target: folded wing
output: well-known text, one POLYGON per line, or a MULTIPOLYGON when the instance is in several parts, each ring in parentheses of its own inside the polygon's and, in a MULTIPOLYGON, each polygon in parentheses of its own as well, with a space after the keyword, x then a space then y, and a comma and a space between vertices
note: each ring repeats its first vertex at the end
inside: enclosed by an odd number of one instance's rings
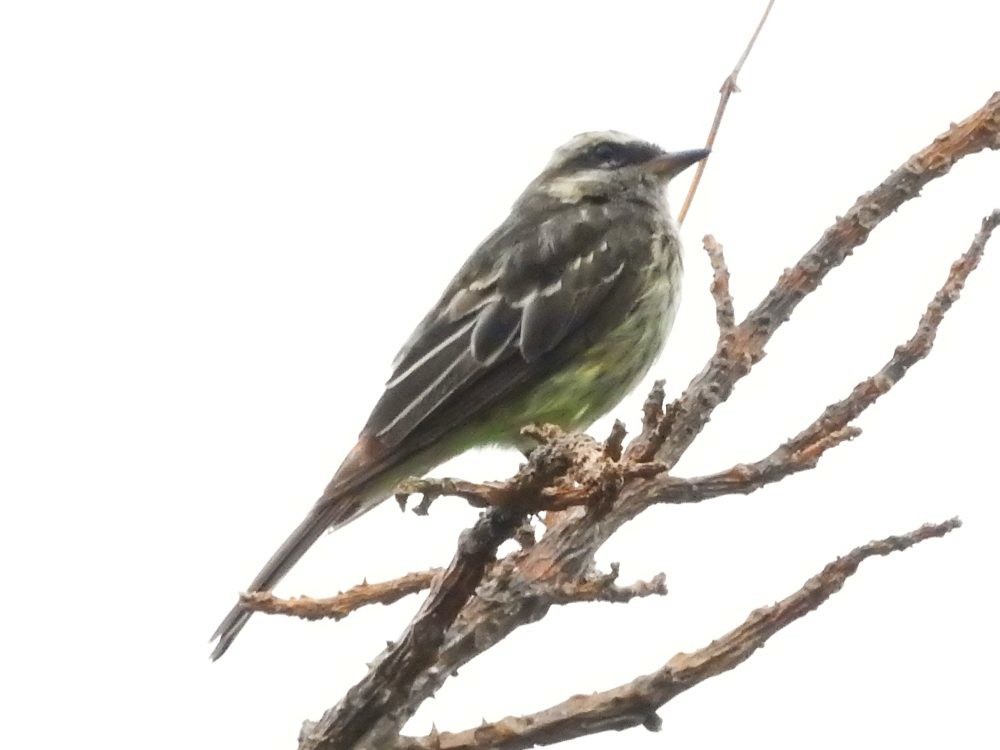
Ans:
POLYGON ((624 209, 599 206, 572 206, 505 224, 479 248, 412 335, 396 359, 393 373, 363 432, 390 448, 401 445, 411 436, 433 425, 435 434, 449 427, 447 414, 455 411, 455 418, 467 419, 474 414, 454 408, 458 402, 479 411, 540 370, 547 355, 558 347, 599 310, 627 266, 630 249, 614 241, 616 225, 629 219, 624 209))

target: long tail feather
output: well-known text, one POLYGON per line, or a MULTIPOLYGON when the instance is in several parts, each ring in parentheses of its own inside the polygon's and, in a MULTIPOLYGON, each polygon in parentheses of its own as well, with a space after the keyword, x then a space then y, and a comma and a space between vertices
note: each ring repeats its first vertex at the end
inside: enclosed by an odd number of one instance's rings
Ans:
MULTIPOLYGON (((333 499, 324 496, 269 560, 247 588, 248 592, 270 591, 291 569, 328 528, 345 525, 377 505, 383 498, 359 498, 355 495, 333 499)), ((212 637, 217 642, 210 658, 214 661, 224 654, 252 615, 238 602, 219 625, 212 637)))
MULTIPOLYGON (((384 456, 383 447, 374 440, 363 435, 347 456, 321 497, 306 517, 271 557, 246 590, 250 593, 272 590, 326 530, 343 526, 377 506, 385 498, 373 495, 367 484, 384 467, 378 462, 384 456)), ((213 661, 223 656, 252 614, 238 602, 220 624, 211 639, 218 641, 210 656, 213 661)))

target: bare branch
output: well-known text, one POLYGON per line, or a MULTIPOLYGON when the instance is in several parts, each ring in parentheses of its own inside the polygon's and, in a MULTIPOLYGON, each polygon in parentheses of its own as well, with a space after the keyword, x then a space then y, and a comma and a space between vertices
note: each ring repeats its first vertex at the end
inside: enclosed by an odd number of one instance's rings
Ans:
MULTIPOLYGON (((666 475, 736 385, 764 355, 764 346, 800 303, 863 242, 879 223, 960 159, 983 150, 1000 148, 1000 96, 998 92, 980 109, 905 162, 833 224, 795 266, 785 271, 757 307, 720 339, 715 354, 678 400, 663 409, 662 386, 648 400, 642 432, 616 461, 618 435, 604 445, 582 435, 554 435, 551 430, 533 429, 543 444, 532 453, 527 466, 511 482, 459 487, 475 501, 490 506, 473 529, 464 532, 457 553, 399 642, 391 645, 376 661, 367 676, 317 724, 306 726, 299 747, 312 749, 390 747, 422 701, 435 693, 449 675, 518 627, 545 616, 557 586, 589 581, 596 551, 622 525, 656 502, 684 502, 729 492, 747 492, 789 474, 811 468, 826 451, 859 433, 849 422, 877 397, 851 396, 839 411, 830 406, 817 422, 760 461, 705 477, 681 480, 666 475), (526 514, 541 508, 560 510, 547 516, 543 537, 495 564, 496 548, 519 528, 526 514), (485 502, 501 489, 504 502, 485 502)), ((726 638, 744 650, 718 651, 714 646, 690 656, 679 657, 641 684, 670 697, 693 683, 738 664, 775 630, 807 611, 818 591, 834 592, 862 558, 912 544, 906 538, 856 554, 854 563, 839 561, 799 594, 753 617, 726 638)), ((955 268, 944 293, 928 311, 922 331, 895 355, 884 375, 897 380, 928 350, 937 324, 975 263, 969 256, 955 268)), ((624 692, 625 702, 600 704, 587 732, 642 723, 654 726, 656 702, 645 701, 639 712, 620 718, 631 692, 624 692)), ((547 737, 539 726, 561 727, 558 713, 542 712, 535 727, 513 724, 536 741, 547 737)), ((506 745, 502 733, 510 728, 501 721, 494 745, 457 744, 453 747, 524 747, 516 732, 506 745)), ((470 742, 482 742, 491 737, 489 726, 469 735, 470 742)))
POLYGON ((498 547, 517 532, 525 517, 527 503, 555 480, 565 475, 577 459, 576 450, 581 443, 594 442, 584 436, 563 433, 556 428, 540 427, 530 431, 544 442, 532 452, 528 462, 509 484, 511 504, 485 512, 473 527, 462 532, 456 552, 449 566, 435 581, 428 597, 398 642, 391 643, 372 665, 365 677, 316 723, 307 723, 299 737, 300 750, 331 750, 356 746, 379 721, 396 712, 412 714, 412 707, 406 702, 416 677, 433 668, 445 639, 446 633, 474 593, 489 565, 494 562, 498 547))
POLYGON ((606 458, 612 461, 618 461, 621 459, 624 439, 627 435, 627 431, 624 423, 619 420, 615 420, 611 431, 603 446, 603 453, 606 458))
POLYGON ((913 335, 908 341, 897 348, 892 356, 876 374, 858 384, 847 398, 829 406, 813 423, 786 445, 791 450, 801 450, 803 446, 820 440, 822 436, 837 431, 852 421, 903 378, 911 367, 930 353, 939 327, 949 309, 958 299, 968 277, 978 266, 992 233, 1000 224, 1000 208, 983 219, 980 230, 975 236, 969 248, 952 266, 945 283, 930 302, 913 335))
POLYGON ((617 563, 612 563, 610 573, 581 580, 570 581, 554 584, 541 591, 539 595, 552 604, 566 604, 584 602, 599 602, 626 603, 635 598, 667 595, 666 575, 661 572, 648 581, 638 581, 629 585, 618 585, 619 568, 617 563))
MULTIPOLYGON (((740 90, 737 85, 737 78, 750 53, 753 48, 774 4, 774 0, 769 0, 762 16, 752 36, 737 63, 720 88, 720 99, 706 143, 706 148, 711 149, 714 145, 729 100, 732 95, 740 90)), ((678 225, 682 225, 698 188, 708 160, 704 159, 698 165, 684 202, 677 216, 678 225)))
POLYGON ((241 601, 247 610, 252 611, 293 616, 309 620, 331 619, 339 620, 356 610, 372 604, 391 604, 406 596, 429 588, 443 569, 437 568, 411 573, 393 580, 370 584, 365 582, 335 596, 326 598, 301 597, 288 599, 279 598, 268 592, 241 593, 241 601))
MULTIPOLYGON (((728 399, 737 383, 764 355, 764 347, 802 299, 816 289, 828 272, 840 265, 878 224, 933 180, 946 174, 958 160, 986 149, 1000 149, 1000 93, 996 93, 982 107, 906 161, 875 189, 858 199, 852 208, 832 225, 794 267, 783 273, 765 299, 724 339, 701 373, 692 380, 682 397, 662 411, 655 391, 647 405, 646 416, 659 415, 659 422, 653 429, 647 425, 626 451, 626 460, 658 458, 666 467, 672 467, 708 421, 717 406, 728 399)), ((450 674, 497 643, 520 626, 544 616, 545 610, 524 594, 541 585, 586 575, 599 548, 617 529, 655 503, 663 502, 663 476, 656 481, 633 481, 625 484, 613 506, 596 522, 587 514, 572 508, 546 524, 545 534, 531 547, 518 553, 517 566, 503 574, 491 571, 480 587, 488 595, 472 600, 449 633, 434 671, 423 673, 413 684, 407 710, 387 718, 377 729, 386 742, 397 737, 402 724, 426 698, 434 694, 450 674)), ((824 450, 855 433, 829 430, 825 439, 801 443, 798 461, 813 460, 824 450)), ((732 485, 748 486, 746 480, 735 475, 732 485)))
POLYGON ((749 494, 794 474, 815 468, 820 457, 828 450, 859 435, 860 429, 852 427, 847 427, 824 436, 799 451, 789 452, 782 446, 764 458, 750 464, 738 464, 724 471, 691 479, 667 477, 660 481, 648 482, 644 490, 659 503, 674 504, 692 503, 716 497, 737 494, 749 494))
POLYGON ((422 738, 403 738, 397 747, 401 750, 515 750, 548 745, 591 734, 640 726, 656 731, 662 723, 655 711, 673 698, 701 682, 735 668, 745 661, 773 635, 796 620, 816 609, 838 591, 865 559, 904 550, 926 539, 943 536, 961 525, 957 518, 939 524, 923 526, 907 534, 870 542, 829 564, 794 593, 773 605, 755 610, 740 626, 694 653, 679 653, 657 671, 612 689, 588 695, 578 695, 549 708, 527 716, 511 717, 458 733, 436 733, 422 738))
POLYGON ((400 506, 404 507, 409 496, 413 494, 423 495, 421 501, 413 510, 418 515, 427 515, 433 501, 443 496, 457 497, 465 500, 471 505, 478 508, 501 507, 510 504, 509 483, 497 482, 476 483, 454 478, 423 478, 413 477, 402 482, 396 487, 395 496, 400 506))
POLYGON ((354 747, 376 722, 403 702, 415 677, 434 664, 446 632, 474 592, 500 544, 512 536, 524 515, 516 510, 504 508, 482 516, 474 527, 465 530, 460 537, 457 551, 450 565, 435 582, 427 599, 398 642, 391 643, 371 667, 367 675, 348 692, 338 705, 326 712, 319 722, 307 724, 299 738, 301 749, 315 750, 354 747))
POLYGON ((669 435, 659 450, 657 457, 671 467, 708 421, 714 408, 730 396, 735 385, 764 355, 764 347, 776 331, 790 316, 802 299, 815 290, 830 271, 838 266, 859 246, 865 242, 872 230, 907 201, 917 196, 925 185, 947 173, 959 159, 987 149, 1000 149, 1000 92, 997 92, 976 112, 941 135, 895 170, 875 189, 859 198, 846 214, 825 231, 819 241, 791 268, 786 270, 760 304, 721 342, 717 351, 701 373, 693 379, 677 405, 669 435))
POLYGON ((674 503, 694 502, 726 494, 746 494, 798 472, 814 468, 820 458, 827 450, 858 436, 861 430, 849 424, 904 377, 911 366, 929 354, 936 336, 937 330, 951 306, 957 301, 968 277, 979 264, 992 233, 1000 224, 1000 210, 995 210, 984 219, 969 248, 952 266, 945 283, 935 295, 920 320, 916 331, 906 343, 898 347, 887 363, 874 375, 858 384, 847 398, 829 406, 805 429, 764 458, 751 464, 741 464, 723 472, 689 480, 667 477, 657 482, 663 485, 659 502, 674 503))
POLYGON ((729 285, 730 275, 725 259, 722 245, 718 243, 712 235, 706 235, 703 239, 703 245, 709 257, 713 272, 713 279, 710 289, 713 298, 716 304, 716 316, 721 338, 732 331, 735 326, 735 317, 734 304, 729 285))

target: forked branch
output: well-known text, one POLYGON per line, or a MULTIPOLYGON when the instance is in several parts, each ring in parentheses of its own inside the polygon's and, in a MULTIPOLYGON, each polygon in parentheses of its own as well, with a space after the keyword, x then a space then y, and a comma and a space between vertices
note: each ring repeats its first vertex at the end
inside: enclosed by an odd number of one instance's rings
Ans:
MULTIPOLYGON (((679 399, 665 406, 661 383, 646 402, 642 433, 625 448, 620 427, 603 444, 581 435, 546 436, 524 470, 508 482, 475 485, 452 480, 409 487, 430 496, 451 489, 486 509, 473 529, 464 532, 452 563, 435 581, 427 600, 401 638, 378 657, 365 678, 316 724, 308 724, 299 742, 302 749, 390 748, 399 744, 401 727, 452 673, 523 625, 541 619, 564 591, 578 598, 595 579, 594 556, 605 541, 622 525, 656 503, 689 502, 735 492, 747 492, 813 466, 825 452, 859 434, 852 422, 928 353, 941 320, 979 260, 991 232, 1000 224, 1000 211, 991 214, 926 311, 914 336, 897 350, 874 376, 861 382, 846 398, 829 406, 808 427, 762 459, 707 476, 683 479, 668 473, 737 384, 764 355, 764 347, 799 304, 892 213, 965 156, 1000 147, 1000 96, 997 92, 984 106, 915 154, 835 221, 793 267, 785 271, 762 301, 736 326, 726 285, 721 247, 705 244, 714 267, 713 286, 721 335, 715 353, 679 399), (547 509, 545 534, 535 542, 523 531, 521 549, 496 563, 497 546, 518 532, 526 515, 547 509)), ((811 610, 833 593, 866 557, 883 554, 950 531, 955 521, 863 546, 830 566, 793 596, 757 613, 721 640, 693 654, 677 656, 657 672, 592 698, 576 698, 530 717, 510 719, 467 732, 404 741, 409 748, 519 748, 637 724, 656 726, 655 709, 690 685, 738 665, 777 630, 811 610)), ((602 596, 609 590, 605 582, 598 587, 602 596)))
POLYGON ((794 593, 774 604, 754 611, 741 625, 693 653, 679 653, 658 670, 612 689, 586 695, 579 695, 531 715, 509 717, 460 732, 435 732, 422 738, 402 738, 396 747, 401 750, 517 750, 554 744, 590 734, 641 726, 656 732, 662 725, 656 711, 674 697, 706 680, 739 666, 780 630, 817 608, 839 590, 865 559, 904 550, 924 540, 942 536, 962 525, 957 518, 942 523, 926 525, 908 533, 867 543, 829 564, 794 593))

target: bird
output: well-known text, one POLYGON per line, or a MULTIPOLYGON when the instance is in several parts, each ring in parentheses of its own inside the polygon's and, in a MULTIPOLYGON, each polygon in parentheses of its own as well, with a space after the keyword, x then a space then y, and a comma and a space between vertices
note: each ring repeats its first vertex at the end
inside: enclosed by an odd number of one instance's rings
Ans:
MULTIPOLYGON (((528 449, 520 432, 524 425, 550 423, 569 430, 584 429, 619 403, 642 379, 661 352, 678 307, 683 267, 679 230, 669 211, 665 189, 672 178, 709 155, 707 148, 668 152, 652 143, 615 131, 582 132, 557 149, 545 167, 516 200, 508 217, 472 253, 401 348, 391 365, 391 374, 358 439, 311 510, 250 583, 247 592, 269 592, 325 531, 342 527, 389 498, 400 481, 423 473, 472 447, 493 444, 528 449)), ((212 661, 224 654, 252 614, 238 601, 215 631, 212 661)))

